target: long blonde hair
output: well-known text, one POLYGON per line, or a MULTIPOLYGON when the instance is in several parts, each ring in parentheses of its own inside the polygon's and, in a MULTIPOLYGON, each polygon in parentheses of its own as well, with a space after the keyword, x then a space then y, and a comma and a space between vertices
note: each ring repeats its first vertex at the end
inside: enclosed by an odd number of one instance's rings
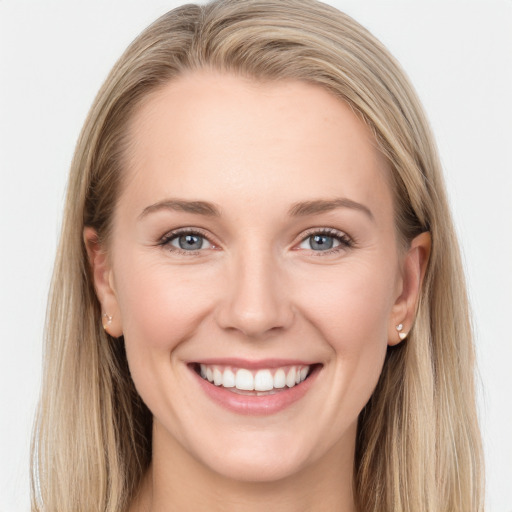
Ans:
POLYGON ((380 380, 359 418, 354 485, 358 508, 364 512, 446 511, 473 512, 483 510, 483 465, 474 393, 474 354, 465 283, 436 148, 417 97, 401 69, 380 42, 347 15, 314 0, 218 0, 203 6, 187 5, 167 13, 145 30, 122 55, 98 94, 82 130, 71 167, 61 238, 54 270, 47 320, 43 386, 33 442, 32 511, 91 511, 120 512, 128 507, 151 460, 151 415, 133 387, 121 339, 116 341, 104 333, 83 239, 84 225, 95 228, 102 242, 108 242, 111 219, 121 185, 127 123, 135 107, 150 92, 188 70, 209 68, 261 80, 299 79, 324 87, 349 105, 367 123, 392 170, 397 228, 405 244, 422 231, 431 232, 432 250, 414 325, 406 342, 389 349, 380 380))

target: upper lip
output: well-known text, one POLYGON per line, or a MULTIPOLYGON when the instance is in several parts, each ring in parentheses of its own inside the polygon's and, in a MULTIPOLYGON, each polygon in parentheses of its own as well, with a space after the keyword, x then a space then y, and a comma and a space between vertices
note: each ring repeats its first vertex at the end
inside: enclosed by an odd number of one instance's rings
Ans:
POLYGON ((290 366, 310 366, 314 364, 318 364, 318 361, 313 361, 294 359, 289 359, 279 358, 251 360, 239 358, 207 358, 190 361, 190 364, 196 363, 197 364, 225 366, 229 366, 248 369, 269 369, 290 366))

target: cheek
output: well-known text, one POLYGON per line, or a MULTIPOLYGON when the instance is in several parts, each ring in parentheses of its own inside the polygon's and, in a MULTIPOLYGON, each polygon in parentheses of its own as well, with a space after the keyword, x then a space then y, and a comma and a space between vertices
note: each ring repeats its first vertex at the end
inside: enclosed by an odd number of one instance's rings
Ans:
POLYGON ((302 291, 303 312, 316 327, 324 333, 326 339, 330 340, 335 350, 360 350, 365 344, 387 343, 387 333, 389 317, 394 303, 395 275, 391 270, 371 262, 358 261, 327 272, 317 272, 313 281, 307 284, 302 291))
POLYGON ((331 356, 325 370, 331 384, 330 391, 324 398, 324 409, 317 419, 330 426, 330 435, 325 439, 334 439, 356 422, 361 411, 371 397, 380 376, 386 355, 389 317, 394 303, 395 275, 388 269, 361 261, 339 269, 338 275, 323 279, 317 275, 314 288, 316 293, 309 293, 307 313, 309 323, 314 325, 321 338, 328 346, 331 356))
POLYGON ((183 266, 182 268, 159 263, 155 264, 142 258, 140 260, 126 261, 117 268, 116 279, 119 305, 121 310, 123 329, 127 350, 140 352, 169 353, 183 340, 190 338, 207 312, 211 299, 212 289, 204 284, 211 282, 211 277, 206 271, 183 266))
POLYGON ((139 393, 151 411, 171 411, 171 416, 178 417, 180 401, 175 402, 169 398, 178 395, 186 404, 186 393, 176 380, 168 377, 180 373, 179 362, 174 355, 179 353, 179 345, 192 338, 204 318, 208 313, 211 302, 211 288, 203 284, 209 282, 208 272, 194 271, 190 268, 172 266, 160 263, 155 263, 146 257, 134 258, 130 261, 127 257, 117 268, 115 276, 117 297, 121 313, 124 340, 131 376, 139 393))
POLYGON ((339 268, 337 274, 323 277, 317 274, 312 292, 303 294, 304 313, 310 324, 314 325, 321 338, 328 344, 331 355, 328 371, 334 384, 332 391, 326 399, 326 409, 338 412, 336 418, 329 418, 329 423, 338 428, 350 418, 356 418, 371 396, 380 376, 387 350, 388 324, 394 301, 395 275, 390 268, 362 261, 339 268))

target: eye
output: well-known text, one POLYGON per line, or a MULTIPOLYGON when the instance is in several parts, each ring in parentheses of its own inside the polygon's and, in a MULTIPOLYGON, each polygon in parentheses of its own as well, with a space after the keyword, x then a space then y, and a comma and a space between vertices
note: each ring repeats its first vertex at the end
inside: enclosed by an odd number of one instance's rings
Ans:
POLYGON ((200 235, 196 234, 185 234, 174 237, 170 242, 170 245, 179 248, 183 250, 198 250, 206 247, 203 246, 209 246, 209 242, 205 238, 200 235))
POLYGON ((166 247, 173 252, 183 253, 187 252, 192 253, 205 249, 213 248, 213 246, 207 238, 200 233, 193 231, 181 231, 177 232, 173 232, 166 235, 161 241, 161 245, 166 247))
POLYGON ((352 241, 345 233, 331 229, 321 230, 313 232, 302 241, 298 247, 301 249, 311 250, 317 252, 332 253, 352 246, 352 241))
POLYGON ((323 251, 331 249, 337 246, 341 243, 332 236, 325 235, 321 234, 315 234, 317 235, 312 235, 302 242, 300 246, 301 248, 310 249, 317 251, 323 251))

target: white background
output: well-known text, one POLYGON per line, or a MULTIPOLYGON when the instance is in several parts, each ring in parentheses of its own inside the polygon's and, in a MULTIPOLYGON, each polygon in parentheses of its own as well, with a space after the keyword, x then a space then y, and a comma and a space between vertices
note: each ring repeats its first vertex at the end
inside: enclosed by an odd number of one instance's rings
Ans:
MULTIPOLYGON (((0 441, 0 512, 23 512, 28 510, 28 463, 30 432, 40 379, 41 342, 47 292, 57 240, 67 173, 77 136, 93 98, 114 62, 132 39, 155 18, 180 2, 157 0, 72 0, 0 0, 0 441)), ((480 410, 487 462, 489 512, 512 512, 512 340, 508 323, 512 312, 512 0, 433 0, 425 1, 341 0, 329 2, 356 18, 382 40, 403 65, 418 90, 437 137, 457 226, 461 238, 474 314, 480 372, 480 410)))

